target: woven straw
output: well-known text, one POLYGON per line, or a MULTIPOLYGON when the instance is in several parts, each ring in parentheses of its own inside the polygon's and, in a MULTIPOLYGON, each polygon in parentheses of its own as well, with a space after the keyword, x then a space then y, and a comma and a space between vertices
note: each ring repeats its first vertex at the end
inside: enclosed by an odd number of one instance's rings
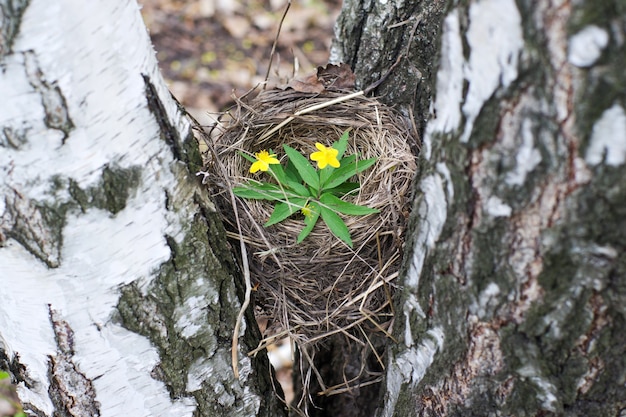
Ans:
POLYGON ((248 250, 257 313, 273 320, 261 349, 280 336, 289 335, 301 349, 309 349, 329 335, 341 333, 366 345, 365 337, 372 332, 386 333, 392 322, 391 294, 400 263, 404 232, 408 215, 411 186, 416 170, 415 154, 416 142, 402 118, 393 110, 373 98, 351 95, 341 92, 305 93, 292 90, 275 89, 263 92, 247 102, 241 100, 213 143, 214 153, 209 159, 207 168, 211 193, 223 216, 231 239, 244 239, 248 250), (232 207, 230 189, 251 179, 271 181, 269 173, 249 174, 250 164, 238 152, 252 153, 272 149, 284 163, 283 143, 289 145, 308 157, 314 150, 316 141, 329 146, 350 128, 348 147, 345 156, 357 153, 360 159, 378 157, 375 165, 358 175, 361 189, 344 199, 353 203, 378 209, 381 213, 364 216, 341 216, 350 230, 354 250, 334 236, 320 219, 310 235, 299 245, 295 241, 303 225, 303 216, 299 213, 280 223, 266 228, 262 226, 268 219, 273 209, 272 202, 237 199, 236 208, 232 207), (241 231, 236 226, 234 210, 238 211, 241 224, 241 231), (316 105, 318 110, 306 111, 316 105))

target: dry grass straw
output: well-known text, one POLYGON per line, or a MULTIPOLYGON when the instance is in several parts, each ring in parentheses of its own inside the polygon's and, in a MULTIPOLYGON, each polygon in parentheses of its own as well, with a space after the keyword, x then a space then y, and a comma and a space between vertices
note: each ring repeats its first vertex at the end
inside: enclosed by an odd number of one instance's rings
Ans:
POLYGON ((211 192, 225 219, 230 238, 243 238, 248 248, 253 284, 259 284, 255 296, 257 306, 275 323, 258 348, 263 349, 277 338, 289 335, 301 348, 310 347, 332 334, 341 333, 367 346, 367 334, 372 331, 386 333, 392 321, 390 284, 396 278, 401 256, 402 238, 408 214, 409 193, 416 169, 415 157, 411 147, 416 144, 402 118, 373 98, 336 92, 316 94, 277 89, 262 92, 255 98, 246 102, 242 100, 214 144, 215 154, 208 162, 211 192), (375 166, 359 174, 360 190, 346 200, 380 210, 380 214, 364 216, 342 216, 350 231, 354 246, 353 250, 329 232, 325 224, 320 220, 310 235, 301 244, 296 244, 296 237, 304 225, 300 213, 276 225, 263 228, 274 207, 270 202, 239 199, 237 206, 243 237, 237 229, 228 188, 246 182, 251 178, 269 180, 267 173, 253 175, 248 172, 250 164, 237 151, 252 153, 271 148, 279 157, 284 157, 283 144, 287 144, 307 156, 315 150, 314 143, 319 142, 329 147, 347 129, 351 129, 346 156, 357 152, 360 158, 379 158, 375 166), (226 170, 218 169, 219 162, 226 170))

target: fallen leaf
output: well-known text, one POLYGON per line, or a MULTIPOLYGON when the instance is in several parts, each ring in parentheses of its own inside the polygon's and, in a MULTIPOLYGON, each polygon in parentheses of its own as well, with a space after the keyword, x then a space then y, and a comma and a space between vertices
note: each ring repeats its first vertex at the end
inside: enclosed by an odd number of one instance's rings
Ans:
POLYGON ((320 93, 325 90, 325 88, 316 75, 312 75, 304 79, 298 79, 298 78, 290 80, 287 86, 299 92, 312 93, 320 93))
POLYGON ((327 90, 354 90, 356 77, 349 65, 345 63, 338 64, 340 65, 329 64, 325 67, 317 67, 317 78, 327 90))
POLYGON ((354 90, 356 77, 348 64, 342 63, 338 65, 330 64, 325 67, 319 66, 316 74, 303 79, 299 78, 293 79, 286 86, 300 92, 311 93, 319 93, 327 90, 331 91, 344 90, 354 90))

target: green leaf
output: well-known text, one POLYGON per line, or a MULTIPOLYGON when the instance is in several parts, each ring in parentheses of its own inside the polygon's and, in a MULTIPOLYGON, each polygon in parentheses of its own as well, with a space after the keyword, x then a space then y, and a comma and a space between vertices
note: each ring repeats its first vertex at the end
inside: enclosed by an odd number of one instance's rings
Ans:
POLYGON ((301 180, 296 180, 292 179, 288 173, 283 169, 281 165, 275 164, 270 165, 270 170, 275 176, 278 182, 280 182, 283 186, 288 188, 292 190, 297 194, 304 197, 309 197, 310 194, 307 188, 301 184, 301 180))
POLYGON ((353 247, 349 231, 345 223, 335 212, 330 209, 320 205, 320 212, 323 220, 326 224, 333 235, 345 242, 348 246, 353 247))
POLYGON ((320 188, 323 190, 327 188, 326 184, 331 176, 336 170, 340 169, 345 166, 352 163, 356 160, 356 155, 351 155, 344 158, 340 160, 340 168, 334 168, 329 165, 320 171, 320 188))
POLYGON ((239 155, 246 159, 247 160, 252 163, 256 162, 257 160, 256 158, 241 151, 238 151, 239 155))
POLYGON ((344 201, 333 195, 329 193, 325 193, 320 197, 320 201, 327 207, 337 212, 349 215, 364 215, 376 213, 380 212, 379 210, 370 208, 365 206, 358 205, 348 202, 344 201))
POLYGON ((337 169, 335 171, 330 177, 325 185, 325 189, 333 188, 340 185, 346 181, 351 177, 359 173, 372 166, 377 160, 377 158, 372 158, 360 161, 356 161, 350 164, 348 164, 337 169))
POLYGON ((285 170, 286 175, 292 180, 299 183, 302 183, 302 178, 295 167, 293 163, 288 160, 287 161, 287 162, 285 170))
POLYGON ((325 192, 334 194, 335 195, 344 195, 349 193, 360 188, 360 184, 358 183, 350 182, 346 182, 336 187, 329 189, 324 189, 325 192))
POLYGON ((273 212, 268 220, 264 225, 264 227, 270 226, 284 220, 295 212, 292 208, 292 206, 286 203, 277 203, 274 208, 273 212))
POLYGON ((285 172, 280 164, 271 164, 270 166, 269 164, 269 169, 278 181, 284 185, 287 181, 287 177, 285 172))
POLYGON ((337 159, 341 160, 345 151, 347 147, 349 134, 350 129, 347 129, 342 135, 338 141, 333 144, 332 147, 338 151, 337 159))
POLYGON ((292 197, 298 197, 297 193, 287 190, 283 190, 276 185, 265 183, 249 183, 245 185, 232 188, 234 194, 242 198, 275 201, 283 201, 287 198, 292 197))
POLYGON ((267 190, 260 190, 255 187, 247 186, 239 186, 232 189, 232 190, 235 195, 242 198, 262 200, 272 200, 281 199, 275 194, 277 193, 267 190))
POLYGON ((284 220, 302 208, 306 203, 307 199, 294 198, 287 201, 288 202, 277 203, 274 208, 273 212, 268 220, 264 225, 266 227, 273 225, 280 222, 284 220))
POLYGON ((352 155, 346 156, 345 158, 341 159, 341 163, 342 165, 346 165, 354 163, 356 159, 356 155, 354 154, 352 155))
POLYGON ((260 200, 277 200, 274 198, 268 193, 264 192, 260 192, 247 187, 234 187, 232 190, 235 195, 242 198, 260 200))
POLYGON ((319 177, 317 172, 305 157, 294 149, 287 145, 283 145, 286 153, 301 177, 303 181, 314 189, 319 191, 319 177))
POLYGON ((310 192, 308 188, 301 184, 293 182, 289 182, 288 184, 290 188, 292 188, 295 193, 303 197, 312 197, 315 195, 310 192))
POLYGON ((4 371, 0 371, 0 380, 2 380, 10 378, 10 374, 8 372, 4 371))
POLYGON ((311 216, 305 216, 304 220, 305 226, 299 234, 297 238, 297 243, 301 243, 311 232, 316 224, 320 216, 320 210, 318 205, 312 202, 308 204, 311 211, 311 216))
POLYGON ((357 173, 360 173, 369 168, 377 162, 378 158, 374 157, 375 158, 371 158, 355 162, 357 166, 357 173))
POLYGON ((335 170, 325 183, 323 188, 324 190, 331 189, 340 185, 346 181, 357 173, 357 166, 353 161, 352 163, 346 164, 335 170))

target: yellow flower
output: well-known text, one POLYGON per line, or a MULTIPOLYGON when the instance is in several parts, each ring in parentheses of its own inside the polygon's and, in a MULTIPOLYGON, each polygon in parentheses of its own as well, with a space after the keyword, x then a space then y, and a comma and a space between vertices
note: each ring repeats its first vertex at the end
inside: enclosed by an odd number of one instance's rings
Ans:
POLYGON ((337 160, 338 150, 332 148, 328 148, 323 145, 319 143, 315 143, 315 147, 319 150, 315 152, 310 155, 310 159, 318 163, 318 168, 322 169, 329 165, 334 168, 338 168, 340 166, 340 162, 337 160))
POLYGON ((270 154, 267 150, 263 150, 255 154, 256 159, 257 157, 257 161, 253 163, 250 169, 250 173, 255 173, 260 170, 261 171, 268 171, 269 165, 274 164, 278 164, 280 163, 275 154, 270 154))

